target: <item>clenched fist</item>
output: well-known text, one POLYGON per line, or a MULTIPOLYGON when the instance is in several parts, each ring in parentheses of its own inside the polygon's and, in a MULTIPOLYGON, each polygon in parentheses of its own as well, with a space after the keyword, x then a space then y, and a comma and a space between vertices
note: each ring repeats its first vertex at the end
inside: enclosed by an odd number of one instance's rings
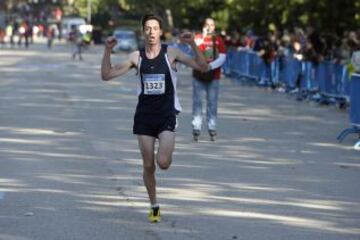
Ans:
POLYGON ((111 36, 112 37, 108 37, 105 42, 105 44, 106 48, 111 49, 117 44, 117 41, 115 37, 111 36))

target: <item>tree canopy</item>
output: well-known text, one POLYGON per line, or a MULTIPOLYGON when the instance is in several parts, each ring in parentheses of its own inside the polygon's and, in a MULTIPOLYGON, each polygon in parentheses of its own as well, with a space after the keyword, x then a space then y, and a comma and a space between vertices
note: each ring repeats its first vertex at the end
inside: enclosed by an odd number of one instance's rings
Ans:
POLYGON ((195 29, 199 29, 202 23, 206 17, 213 17, 217 22, 217 27, 220 29, 234 30, 235 29, 251 29, 259 31, 269 30, 269 28, 288 29, 297 26, 303 27, 309 25, 324 31, 343 31, 347 29, 354 29, 360 27, 360 0, 249 0, 184 0, 180 1, 174 0, 153 0, 149 1, 137 0, 76 0, 73 4, 80 14, 86 16, 87 7, 88 1, 92 2, 93 24, 97 24, 106 25, 106 21, 101 23, 101 16, 105 16, 109 19, 115 20, 127 16, 140 16, 145 13, 152 12, 158 14, 165 20, 166 26, 171 27, 195 29))

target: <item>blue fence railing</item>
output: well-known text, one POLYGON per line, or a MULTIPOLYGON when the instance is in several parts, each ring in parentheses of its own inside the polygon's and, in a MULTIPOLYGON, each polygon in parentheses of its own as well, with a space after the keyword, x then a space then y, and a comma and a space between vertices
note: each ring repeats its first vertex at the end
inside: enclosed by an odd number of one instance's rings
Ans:
POLYGON ((303 91, 313 92, 317 92, 325 96, 331 97, 339 99, 349 100, 350 94, 350 80, 346 66, 329 62, 323 62, 318 64, 314 64, 309 61, 300 61, 291 57, 286 57, 276 58, 270 63, 266 64, 262 58, 258 56, 254 51, 242 50, 239 51, 233 50, 228 52, 226 61, 223 67, 225 74, 233 78, 241 77, 257 81, 259 83, 283 84, 290 89, 298 88, 303 91))
MULTIPOLYGON (((341 132, 337 140, 342 141, 348 134, 353 133, 359 134, 360 139, 360 74, 354 74, 350 77, 346 66, 330 62, 323 62, 316 64, 309 61, 300 61, 291 57, 277 57, 271 63, 267 63, 253 51, 245 50, 232 50, 227 53, 226 61, 223 66, 223 71, 226 76, 233 78, 239 78, 258 83, 269 83, 273 85, 282 85, 289 89, 297 89, 301 92, 320 95, 322 99, 332 99, 341 103, 346 103, 350 104, 349 118, 352 127, 341 132)), ((360 141, 353 146, 360 148, 360 141)))
POLYGON ((349 117, 350 123, 353 127, 346 129, 341 132, 337 138, 340 142, 342 142, 348 134, 354 134, 352 133, 358 134, 359 138, 359 140, 354 146, 355 149, 360 150, 360 74, 353 74, 351 78, 350 95, 350 112, 349 117))
POLYGON ((352 75, 350 97, 351 98, 350 113, 350 123, 360 128, 360 74, 354 74, 352 75))

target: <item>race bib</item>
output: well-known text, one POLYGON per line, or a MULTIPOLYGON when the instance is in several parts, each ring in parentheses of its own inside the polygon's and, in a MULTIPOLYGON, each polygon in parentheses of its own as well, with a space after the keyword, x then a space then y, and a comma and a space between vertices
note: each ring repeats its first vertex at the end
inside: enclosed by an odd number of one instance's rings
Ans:
POLYGON ((145 95, 160 95, 165 93, 165 74, 143 74, 144 92, 145 95))

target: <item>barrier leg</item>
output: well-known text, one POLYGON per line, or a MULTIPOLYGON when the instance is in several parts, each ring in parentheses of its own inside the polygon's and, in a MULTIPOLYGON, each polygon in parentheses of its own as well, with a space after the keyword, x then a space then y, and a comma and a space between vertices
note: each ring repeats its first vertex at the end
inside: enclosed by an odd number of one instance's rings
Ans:
POLYGON ((353 128, 349 128, 344 130, 338 135, 337 139, 340 143, 341 142, 345 139, 348 134, 352 134, 355 133, 360 134, 360 128, 354 127, 353 128))

